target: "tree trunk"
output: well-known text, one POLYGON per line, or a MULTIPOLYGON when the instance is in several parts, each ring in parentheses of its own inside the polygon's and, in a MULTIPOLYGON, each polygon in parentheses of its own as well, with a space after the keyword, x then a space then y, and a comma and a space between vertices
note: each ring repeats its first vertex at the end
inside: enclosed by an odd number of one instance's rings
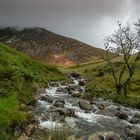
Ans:
POLYGON ((116 85, 116 90, 118 95, 121 95, 122 86, 120 85, 116 85))
POLYGON ((128 94, 128 88, 127 90, 128 83, 126 83, 123 85, 124 95, 125 96, 129 95, 128 94))

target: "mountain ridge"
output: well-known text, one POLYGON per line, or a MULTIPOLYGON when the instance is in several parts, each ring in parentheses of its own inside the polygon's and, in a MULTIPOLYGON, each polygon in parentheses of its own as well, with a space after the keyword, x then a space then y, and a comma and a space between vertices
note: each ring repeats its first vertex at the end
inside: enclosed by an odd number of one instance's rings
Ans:
POLYGON ((62 66, 71 66, 76 65, 87 62, 94 58, 99 59, 103 59, 104 57, 105 50, 98 48, 96 48, 72 38, 57 34, 40 27, 34 27, 24 28, 19 30, 15 28, 9 27, 1 29, 0 30, 0 41, 5 43, 19 51, 20 51, 32 57, 33 58, 38 60, 44 63, 47 63, 62 66))

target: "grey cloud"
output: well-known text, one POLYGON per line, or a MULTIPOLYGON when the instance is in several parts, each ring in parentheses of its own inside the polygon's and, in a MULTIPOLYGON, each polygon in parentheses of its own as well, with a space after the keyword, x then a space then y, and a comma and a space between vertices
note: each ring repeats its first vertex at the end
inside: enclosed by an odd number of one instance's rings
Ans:
POLYGON ((134 15, 138 15, 140 10, 140 0, 0 0, 0 26, 19 26, 23 27, 30 26, 40 26, 52 31, 68 36, 79 39, 80 40, 89 43, 98 47, 102 47, 103 45, 102 40, 104 36, 112 32, 115 27, 114 24, 116 20, 120 19, 124 20, 125 19, 133 18, 134 15))

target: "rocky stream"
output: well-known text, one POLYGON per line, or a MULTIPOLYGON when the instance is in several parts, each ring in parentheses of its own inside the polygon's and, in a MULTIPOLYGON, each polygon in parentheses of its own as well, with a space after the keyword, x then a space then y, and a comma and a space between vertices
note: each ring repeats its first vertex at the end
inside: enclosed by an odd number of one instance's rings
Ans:
POLYGON ((78 140, 76 139, 85 140, 140 140, 140 110, 128 107, 126 107, 108 100, 106 100, 99 98, 94 98, 90 100, 87 100, 80 98, 86 94, 86 79, 82 78, 77 74, 71 74, 69 82, 53 82, 49 84, 45 92, 40 94, 37 94, 36 99, 37 97, 37 102, 32 107, 32 112, 36 118, 37 122, 36 125, 32 125, 33 127, 30 126, 30 132, 34 128, 33 133, 29 132, 29 136, 27 132, 26 134, 31 138, 37 140, 41 138, 46 133, 50 130, 55 129, 66 129, 70 134, 69 140, 78 140))

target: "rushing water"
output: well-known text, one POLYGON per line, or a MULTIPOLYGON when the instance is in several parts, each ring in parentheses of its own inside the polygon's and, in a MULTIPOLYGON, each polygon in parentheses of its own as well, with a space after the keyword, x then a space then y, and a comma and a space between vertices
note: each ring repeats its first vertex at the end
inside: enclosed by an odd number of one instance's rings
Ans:
MULTIPOLYGON (((80 136, 85 135, 89 135, 97 131, 112 131, 116 132, 125 138, 129 140, 129 138, 127 138, 126 130, 126 126, 134 126, 140 133, 140 122, 133 124, 130 123, 135 114, 140 114, 140 110, 139 110, 132 108, 125 107, 119 104, 116 104, 110 101, 101 99, 94 99, 92 104, 93 108, 91 111, 86 111, 80 108, 79 105, 79 101, 80 99, 76 97, 72 97, 71 94, 66 93, 68 92, 63 92, 65 88, 66 89, 67 89, 71 86, 76 87, 73 89, 73 93, 81 92, 81 94, 86 94, 85 91, 85 86, 79 86, 79 81, 82 79, 76 79, 72 77, 72 82, 70 83, 65 83, 61 84, 61 82, 54 85, 50 84, 46 90, 46 92, 38 95, 37 98, 38 98, 38 102, 36 106, 33 111, 39 118, 39 128, 42 129, 50 129, 66 127, 69 128, 70 131, 75 133, 80 136), (64 108, 73 110, 74 112, 74 116, 70 117, 71 116, 60 116, 61 120, 53 120, 52 111, 53 106, 56 100, 64 100, 65 104, 64 103, 64 108), (116 117, 115 113, 119 111, 123 112, 128 115, 128 118, 125 120, 120 119, 116 117), (43 98, 40 98, 45 96, 49 98, 49 100, 47 101, 41 99, 43 98), (99 105, 104 105, 104 109, 99 109, 99 105), (47 119, 44 119, 46 114, 47 112, 47 119)), ((104 140, 106 140, 106 135, 104 135, 104 140)))

